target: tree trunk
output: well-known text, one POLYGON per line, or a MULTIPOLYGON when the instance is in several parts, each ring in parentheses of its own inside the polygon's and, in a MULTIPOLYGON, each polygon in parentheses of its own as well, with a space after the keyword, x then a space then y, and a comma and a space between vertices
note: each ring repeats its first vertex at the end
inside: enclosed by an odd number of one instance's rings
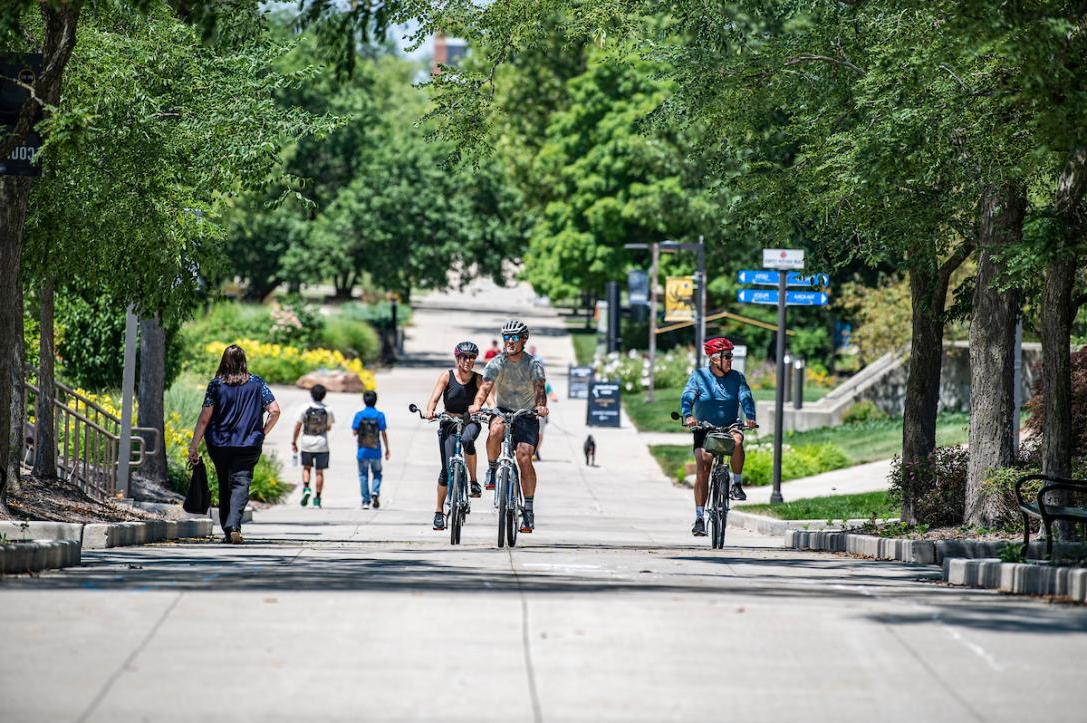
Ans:
MULTIPOLYGON (((941 265, 923 250, 908 260, 912 309, 912 336, 903 415, 903 443, 902 464, 909 465, 925 460, 934 450, 943 351, 942 342, 945 320, 945 306, 951 273, 962 263, 972 248, 964 245, 950 258, 941 265)), ((909 523, 916 523, 912 500, 907 493, 903 500, 902 519, 909 523)))
POLYGON ((164 407, 166 334, 157 315, 153 317, 140 319, 139 379, 138 384, 138 426, 158 430, 158 440, 150 433, 141 433, 147 450, 151 450, 157 445, 157 453, 146 457, 140 469, 141 475, 147 480, 160 484, 167 484, 167 467, 164 440, 164 407))
POLYGON ((37 400, 36 446, 33 473, 38 478, 53 478, 57 477, 56 460, 56 427, 54 419, 55 379, 55 343, 54 328, 55 306, 55 281, 50 277, 42 283, 40 291, 40 343, 38 376, 39 392, 37 400))
POLYGON ((1008 245, 1021 241, 1026 202, 1021 188, 1011 186, 991 190, 981 201, 977 246, 979 256, 970 332, 971 401, 968 472, 966 489, 965 520, 969 525, 988 526, 993 523, 997 511, 982 498, 981 487, 992 468, 1011 466, 1014 460, 1014 404, 1015 332, 1021 299, 1018 289, 1002 291, 996 287, 1005 271, 1005 264, 999 255, 1008 245))
MULTIPOLYGON (((21 272, 25 222, 32 179, 27 177, 0 176, 0 412, 9 422, 0 425, 0 462, 7 473, 6 485, 0 480, 0 507, 2 509, 6 493, 18 484, 22 452, 25 417, 23 406, 23 296, 21 272)), ((44 3, 40 7, 44 23, 43 51, 45 67, 35 83, 35 95, 50 106, 59 102, 63 73, 76 41, 76 28, 81 9, 81 2, 55 7, 44 3)), ((27 101, 21 111, 16 136, 9 136, 0 146, 0 157, 6 156, 30 127, 26 121, 36 113, 37 103, 32 99, 27 101)))
POLYGON ((23 232, 30 189, 30 178, 22 177, 0 176, 0 409, 6 422, 0 425, 0 459, 6 476, 6 485, 0 491, 0 505, 4 504, 7 491, 17 491, 23 445, 23 424, 22 393, 23 371, 21 367, 23 330, 23 305, 21 281, 21 262, 23 243, 23 232))
MULTIPOLYGON (((1052 257, 1046 269, 1041 315, 1043 418, 1041 454, 1043 474, 1068 478, 1072 467, 1072 407, 1070 350, 1072 326, 1076 311, 1072 301, 1077 269, 1082 256, 1086 224, 1081 206, 1087 186, 1087 148, 1073 150, 1058 180, 1054 203, 1054 214, 1059 224, 1059 237, 1052 257)), ((1047 501, 1055 505, 1068 504, 1068 493, 1051 491, 1047 501)), ((1057 523, 1057 534, 1065 538, 1071 531, 1071 524, 1057 523)))

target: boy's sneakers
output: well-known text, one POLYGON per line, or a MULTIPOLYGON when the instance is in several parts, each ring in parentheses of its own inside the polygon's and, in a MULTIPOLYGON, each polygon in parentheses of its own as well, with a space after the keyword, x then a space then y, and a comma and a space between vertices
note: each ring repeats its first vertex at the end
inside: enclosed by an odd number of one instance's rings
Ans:
POLYGON ((314 508, 321 508, 321 497, 318 495, 313 498, 313 504, 314 508))
POLYGON ((440 531, 445 530, 446 526, 444 513, 440 512, 435 512, 433 522, 433 529, 436 531, 440 531))
POLYGON ((365 510, 369 510, 371 508, 371 504, 370 501, 364 500, 361 505, 361 509, 365 510))
POLYGON ((374 509, 378 509, 380 506, 380 501, 379 496, 378 494, 374 494, 372 501, 372 505, 374 509))
POLYGON ((311 492, 309 485, 304 486, 301 500, 301 506, 305 507, 308 504, 311 492))

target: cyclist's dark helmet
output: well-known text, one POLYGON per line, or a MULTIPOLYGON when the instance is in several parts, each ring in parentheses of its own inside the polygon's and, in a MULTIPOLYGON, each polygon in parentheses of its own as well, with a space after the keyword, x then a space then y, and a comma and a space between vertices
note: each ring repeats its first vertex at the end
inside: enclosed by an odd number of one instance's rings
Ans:
POLYGON ((454 350, 454 356, 458 358, 462 356, 478 357, 479 351, 478 346, 469 341, 464 341, 457 344, 454 350))
POLYGON ((528 336, 529 332, 529 328, 524 322, 517 320, 510 320, 505 323, 501 329, 501 333, 503 336, 508 335, 518 335, 522 337, 522 339, 528 336))

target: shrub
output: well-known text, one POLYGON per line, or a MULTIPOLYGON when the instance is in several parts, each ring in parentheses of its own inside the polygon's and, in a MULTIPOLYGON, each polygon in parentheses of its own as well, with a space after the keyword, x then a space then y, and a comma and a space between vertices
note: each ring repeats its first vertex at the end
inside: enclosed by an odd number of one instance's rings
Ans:
MULTIPOLYGON (((594 361, 594 372, 598 378, 605 379, 618 380, 626 392, 649 388, 649 358, 634 349, 624 354, 614 352, 594 361)), ((654 372, 654 387, 658 389, 682 387, 693 369, 694 361, 693 355, 689 349, 679 347, 657 355, 654 372)))
POLYGON ((268 331, 269 341, 308 348, 316 346, 323 332, 324 323, 317 308, 306 302, 299 295, 288 295, 282 299, 280 306, 271 311, 272 323, 268 331))
MULTIPOLYGON (((782 480, 790 480, 810 476, 849 466, 851 461, 844 451, 836 445, 828 443, 791 446, 783 444, 782 471, 782 480)), ((772 483, 773 464, 772 448, 769 442, 747 448, 744 470, 744 478, 750 484, 758 486, 772 483)))
MULTIPOLYGON (((1038 474, 1040 470, 1027 468, 1022 466, 995 468, 984 481, 980 489, 981 502, 992 514, 991 525, 1009 531, 1023 531, 1023 522, 1014 488, 1016 481, 1021 477, 1032 474, 1038 474)), ((1033 481, 1024 485, 1024 493, 1027 498, 1034 499, 1042 485, 1042 481, 1033 481)))
POLYGON ((357 357, 368 363, 374 361, 379 357, 381 349, 380 341, 376 332, 368 323, 341 316, 332 316, 325 321, 320 340, 323 346, 351 357, 357 357))
POLYGON ((842 418, 842 424, 852 424, 882 420, 888 417, 887 413, 882 410, 872 400, 863 400, 852 405, 844 414, 842 418))
POLYGON ((893 500, 899 505, 907 494, 913 502, 913 509, 918 521, 936 526, 945 526, 961 524, 964 518, 968 451, 959 447, 939 447, 927 458, 907 465, 896 457, 892 465, 890 476, 890 492, 893 500))
MULTIPOLYGON (((1073 450, 1073 457, 1078 458, 1087 455, 1087 346, 1071 354, 1071 391, 1073 450)), ((1036 373, 1031 397, 1024 406, 1029 416, 1024 426, 1040 439, 1044 422, 1044 400, 1046 392, 1044 388, 1042 375, 1039 369, 1036 373)))
POLYGON ((340 369, 357 373, 367 389, 376 389, 376 379, 373 373, 367 369, 359 359, 348 359, 342 352, 321 348, 304 350, 280 344, 270 344, 250 339, 241 339, 230 342, 222 341, 207 342, 202 349, 202 354, 192 360, 188 370, 210 379, 214 375, 224 347, 231 343, 241 346, 246 353, 249 371, 264 378, 266 382, 292 384, 302 375, 320 369, 340 369))

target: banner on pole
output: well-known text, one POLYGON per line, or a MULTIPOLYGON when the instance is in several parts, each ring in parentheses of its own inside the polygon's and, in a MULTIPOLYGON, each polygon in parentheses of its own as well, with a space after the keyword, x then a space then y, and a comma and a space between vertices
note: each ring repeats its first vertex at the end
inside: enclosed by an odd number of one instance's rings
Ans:
POLYGON ((665 296, 665 321, 694 321, 694 280, 692 276, 683 276, 681 277, 668 277, 666 281, 665 296))

